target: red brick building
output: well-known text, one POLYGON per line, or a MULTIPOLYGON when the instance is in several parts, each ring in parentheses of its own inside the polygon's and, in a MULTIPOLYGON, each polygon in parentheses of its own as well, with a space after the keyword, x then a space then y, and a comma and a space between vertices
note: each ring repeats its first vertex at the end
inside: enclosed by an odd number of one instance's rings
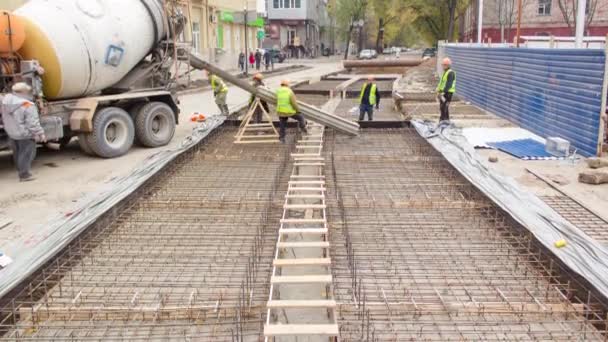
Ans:
MULTIPOLYGON (((521 31, 521 36, 574 36, 575 16, 572 12, 573 4, 578 0, 523 0, 521 31), (571 26, 569 27, 559 3, 565 4, 567 16, 571 26)), ((518 0, 484 0, 483 29, 484 40, 490 39, 494 42, 512 42, 516 34, 517 20, 517 6, 518 0)), ((591 18, 591 22, 586 28, 586 36, 606 36, 608 32, 608 0, 587 0, 588 5, 587 18, 591 18)), ((471 4, 460 18, 460 23, 459 41, 477 41, 477 34, 478 0, 472 0, 471 4)))

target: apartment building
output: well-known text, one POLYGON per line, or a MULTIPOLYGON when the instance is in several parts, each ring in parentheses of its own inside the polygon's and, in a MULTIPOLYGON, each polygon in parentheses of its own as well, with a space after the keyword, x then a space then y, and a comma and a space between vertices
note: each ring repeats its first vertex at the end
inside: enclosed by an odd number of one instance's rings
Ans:
POLYGON ((327 26, 329 22, 327 11, 327 0, 266 0, 267 19, 266 32, 266 38, 263 45, 268 48, 278 48, 286 51, 293 57, 318 56, 325 47, 328 47, 329 37, 327 26))
MULTIPOLYGON (((572 30, 568 25, 561 8, 560 3, 568 8, 567 16, 573 28, 575 20, 571 12, 574 1, 568 0, 522 0, 523 7, 521 26, 521 36, 573 36, 572 30)), ((512 42, 516 34, 518 0, 484 0, 483 27, 483 36, 486 41, 490 39, 494 42, 512 42)), ((608 0, 588 0, 589 7, 593 7, 592 11, 588 8, 587 14, 592 16, 591 24, 586 28, 586 34, 590 36, 605 36, 608 32, 608 0)), ((461 41, 477 40, 478 0, 472 0, 464 14, 460 19, 460 33, 459 37, 461 41)))

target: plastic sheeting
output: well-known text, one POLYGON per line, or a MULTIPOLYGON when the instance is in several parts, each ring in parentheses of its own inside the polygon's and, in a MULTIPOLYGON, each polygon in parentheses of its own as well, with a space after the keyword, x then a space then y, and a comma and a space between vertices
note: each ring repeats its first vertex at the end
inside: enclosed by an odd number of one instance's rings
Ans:
POLYGON ((598 147, 600 118, 605 62, 604 50, 582 49, 561 49, 503 48, 470 47, 447 45, 444 52, 453 60, 453 67, 457 73, 457 95, 480 107, 506 119, 543 137, 560 137, 567 140, 585 156, 596 155, 598 147))
POLYGON ((539 242, 561 259, 566 266, 583 277, 601 293, 604 298, 608 298, 608 249, 590 237, 566 220, 535 195, 522 190, 518 184, 512 179, 492 172, 480 159, 471 145, 467 143, 466 138, 462 135, 460 130, 449 126, 441 126, 437 128, 432 123, 413 121, 412 123, 420 135, 426 138, 428 142, 446 158, 454 168, 458 170, 465 178, 533 234, 539 242), (564 238, 568 244, 562 248, 556 248, 553 243, 564 238))
POLYGON ((59 252, 101 216, 138 188, 168 164, 172 162, 181 154, 197 144, 225 121, 225 116, 213 116, 208 118, 206 122, 194 130, 193 134, 184 141, 178 148, 162 151, 149 157, 143 165, 128 176, 114 182, 110 190, 88 201, 77 211, 68 217, 64 217, 50 224, 47 228, 28 240, 33 241, 39 241, 32 247, 26 246, 26 242, 20 241, 21 247, 16 249, 16 254, 11 255, 15 262, 0 271, 0 297, 2 297, 38 269, 59 252))
POLYGON ((522 139, 533 139, 545 144, 546 140, 527 130, 517 127, 503 127, 499 128, 477 127, 467 127, 462 129, 463 134, 471 145, 476 148, 494 148, 487 143, 494 142, 499 142, 522 139))

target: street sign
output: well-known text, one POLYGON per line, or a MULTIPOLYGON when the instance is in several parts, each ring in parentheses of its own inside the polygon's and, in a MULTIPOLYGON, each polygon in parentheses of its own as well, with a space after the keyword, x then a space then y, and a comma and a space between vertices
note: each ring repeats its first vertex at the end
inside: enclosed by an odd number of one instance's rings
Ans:
POLYGON ((264 30, 258 30, 257 33, 257 38, 259 39, 263 39, 265 38, 265 34, 264 30))

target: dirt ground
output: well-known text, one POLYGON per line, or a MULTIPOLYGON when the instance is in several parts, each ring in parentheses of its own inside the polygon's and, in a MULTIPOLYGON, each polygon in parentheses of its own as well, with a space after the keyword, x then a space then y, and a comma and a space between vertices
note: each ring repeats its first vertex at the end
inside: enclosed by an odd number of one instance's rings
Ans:
MULTIPOLYGON (((152 149, 135 147, 126 155, 119 158, 105 160, 88 156, 79 151, 78 143, 75 138, 64 151, 40 149, 32 170, 38 179, 28 183, 19 183, 12 165, 10 152, 0 152, 0 252, 14 240, 25 239, 58 216, 69 215, 86 196, 93 196, 112 186, 112 180, 127 175, 149 157, 167 147, 152 149), (12 222, 2 228, 4 222, 12 222)), ((188 119, 195 111, 209 115, 215 115, 219 112, 214 104, 211 92, 207 90, 199 93, 192 93, 180 97, 180 123, 177 128, 174 138, 168 148, 177 146, 191 133, 194 126, 188 119)), ((320 59, 313 61, 298 60, 296 64, 306 64, 313 68, 285 75, 267 78, 268 87, 277 87, 281 79, 286 78, 295 81, 317 79, 324 75, 341 69, 341 65, 333 60, 320 59)), ((247 93, 232 86, 228 97, 229 107, 235 108, 246 103, 248 99, 247 93)))

